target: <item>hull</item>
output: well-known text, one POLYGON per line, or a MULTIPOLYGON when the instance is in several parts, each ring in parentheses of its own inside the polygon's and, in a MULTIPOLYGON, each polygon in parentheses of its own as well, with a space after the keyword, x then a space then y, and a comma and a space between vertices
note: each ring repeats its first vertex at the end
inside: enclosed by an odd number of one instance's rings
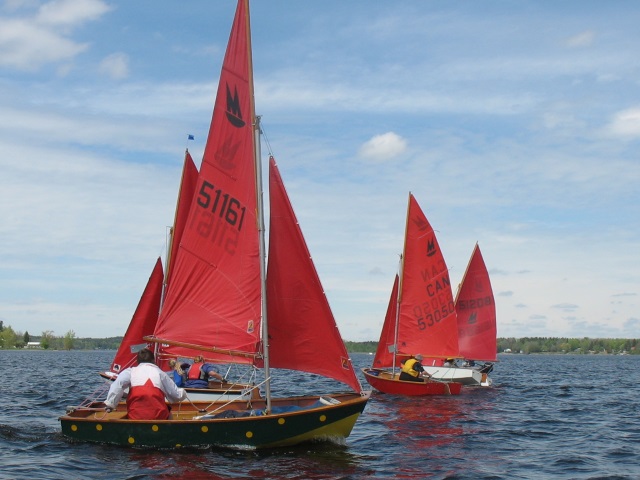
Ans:
POLYGON ((269 448, 293 445, 310 441, 333 439, 339 440, 348 437, 357 419, 366 406, 370 392, 364 394, 337 394, 330 397, 303 397, 272 399, 272 414, 264 415, 265 402, 261 400, 250 402, 233 402, 227 405, 220 403, 212 405, 203 403, 195 406, 183 404, 173 407, 171 420, 157 420, 151 421, 131 420, 127 418, 126 405, 121 404, 116 411, 106 413, 98 403, 89 408, 80 408, 70 411, 60 418, 63 435, 75 441, 102 443, 139 448, 169 448, 192 447, 269 448), (207 409, 208 415, 198 409, 207 409))
POLYGON ((373 388, 383 393, 398 395, 411 396, 444 395, 459 395, 462 387, 462 383, 436 381, 418 382, 404 381, 398 379, 399 374, 392 375, 390 371, 368 368, 362 369, 366 380, 373 388))
POLYGON ((427 366, 423 365, 424 370, 434 379, 442 381, 453 382, 468 386, 489 386, 491 383, 487 375, 477 370, 469 368, 459 367, 454 368, 438 366, 427 366))

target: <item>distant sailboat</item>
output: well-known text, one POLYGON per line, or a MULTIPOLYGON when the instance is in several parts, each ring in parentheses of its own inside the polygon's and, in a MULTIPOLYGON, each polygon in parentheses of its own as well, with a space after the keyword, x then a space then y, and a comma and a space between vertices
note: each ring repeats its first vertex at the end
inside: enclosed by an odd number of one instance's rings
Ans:
POLYGON ((458 359, 450 359, 456 365, 452 367, 434 361, 438 365, 425 365, 425 370, 434 378, 458 382, 471 386, 491 386, 492 380, 487 376, 493 370, 493 362, 497 361, 496 317, 495 304, 488 273, 479 248, 476 244, 456 297, 455 305, 458 329, 458 340, 460 355, 467 360, 460 366, 458 359), (475 364, 478 360, 488 362, 481 364, 475 364))
POLYGON ((73 408, 60 418, 63 435, 78 440, 141 447, 164 447, 212 445, 261 448, 294 445, 302 442, 346 438, 365 407, 371 392, 362 390, 338 330, 273 158, 269 161, 270 207, 269 263, 267 270, 262 192, 259 118, 255 116, 248 0, 239 0, 219 82, 212 121, 195 192, 179 245, 171 257, 166 295, 153 335, 145 337, 145 341, 155 343, 160 358, 202 355, 212 362, 253 365, 264 368, 265 398, 257 400, 185 404, 173 409, 171 420, 133 421, 127 418, 126 405, 121 404, 116 411, 105 413, 98 402, 82 408, 73 408), (271 393, 271 367, 295 369, 335 379, 350 387, 351 392, 276 398, 271 393))
POLYGON ((460 353, 465 359, 478 361, 497 362, 497 344, 496 307, 489 275, 479 246, 476 244, 458 292, 455 303, 458 321, 458 332, 460 353))
POLYGON ((372 367, 363 369, 366 381, 376 389, 384 393, 408 395, 460 394, 461 383, 428 379, 423 382, 405 381, 399 379, 400 373, 398 369, 401 363, 418 354, 427 357, 445 358, 459 356, 456 317, 448 270, 433 230, 413 195, 409 193, 404 250, 399 275, 395 280, 380 339, 372 367))
POLYGON ((480 383, 484 386, 492 385, 488 374, 493 370, 493 363, 497 361, 497 338, 496 305, 488 271, 478 244, 476 244, 456 297, 455 303, 458 322, 458 329, 460 353, 474 369, 480 371, 483 375, 480 383), (475 362, 486 362, 481 365, 475 362))

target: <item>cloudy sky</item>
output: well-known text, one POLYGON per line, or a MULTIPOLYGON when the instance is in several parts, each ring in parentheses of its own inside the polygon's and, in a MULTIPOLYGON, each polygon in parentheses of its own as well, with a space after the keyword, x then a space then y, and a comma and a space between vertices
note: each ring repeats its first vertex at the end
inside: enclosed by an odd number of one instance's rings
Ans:
MULTIPOLYGON (((435 229, 455 284, 460 281, 475 243, 479 243, 489 270, 498 307, 498 336, 640 337, 640 10, 636 2, 472 1, 314 1, 256 0, 252 6, 256 106, 343 336, 354 341, 377 340, 402 248, 408 192, 412 191, 435 229)), ((173 2, 88 0, 4 0, 0 8, 0 320, 18 331, 37 335, 48 329, 61 336, 71 329, 80 337, 122 336, 157 257, 164 255, 167 227, 172 221, 184 149, 188 146, 198 165, 209 124, 217 81, 235 7, 235 0, 173 2)))

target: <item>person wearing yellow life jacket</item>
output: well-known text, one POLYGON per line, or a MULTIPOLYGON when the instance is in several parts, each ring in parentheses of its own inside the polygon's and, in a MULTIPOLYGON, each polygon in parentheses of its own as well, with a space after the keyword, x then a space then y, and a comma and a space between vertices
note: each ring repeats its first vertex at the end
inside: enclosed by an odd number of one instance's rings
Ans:
POLYGON ((444 367, 453 368, 457 367, 457 364, 455 358, 447 358, 445 362, 443 364, 444 367))
POLYGON ((193 363, 189 368, 185 385, 185 387, 192 388, 207 388, 208 384, 209 378, 212 377, 224 383, 224 377, 218 373, 213 365, 208 363, 204 363, 204 358, 201 356, 196 356, 193 363))
POLYGON ((126 400, 128 418, 135 420, 165 420, 170 418, 170 408, 165 401, 165 397, 171 404, 187 398, 185 390, 177 387, 172 379, 154 363, 154 353, 148 349, 144 348, 138 352, 137 357, 138 365, 121 371, 111 386, 104 403, 106 412, 114 411, 122 398, 125 389, 129 388, 129 393, 126 400))
POLYGON ((424 382, 426 377, 428 378, 429 376, 420 363, 423 359, 422 355, 418 354, 404 362, 399 378, 399 380, 418 382, 424 382))

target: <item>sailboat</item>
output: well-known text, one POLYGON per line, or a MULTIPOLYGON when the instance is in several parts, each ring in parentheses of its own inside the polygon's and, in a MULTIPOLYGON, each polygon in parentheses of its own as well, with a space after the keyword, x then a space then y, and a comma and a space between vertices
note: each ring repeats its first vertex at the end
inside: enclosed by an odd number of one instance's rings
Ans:
POLYGON ((496 307, 489 274, 478 244, 476 243, 456 297, 455 305, 458 319, 458 331, 460 354, 467 360, 497 362, 497 342, 496 307))
POLYGON ((491 379, 487 376, 493 370, 493 363, 497 361, 497 340, 496 305, 488 271, 478 244, 476 243, 455 300, 455 304, 458 321, 458 330, 460 354, 476 369, 482 373, 481 385, 486 386, 491 385, 491 379), (476 362, 485 362, 480 365, 476 362))
POLYGON ((488 374, 493 370, 493 362, 497 362, 496 312, 495 303, 488 272, 478 244, 476 244, 456 296, 455 305, 458 329, 458 342, 460 355, 466 360, 461 366, 456 360, 454 367, 440 366, 425 366, 425 370, 434 378, 445 379, 462 383, 469 386, 492 386, 492 381, 488 374), (480 365, 479 361, 485 362, 480 365))
POLYGON ((413 195, 410 192, 407 213, 404 250, 401 260, 400 271, 394 282, 377 350, 374 357, 373 366, 362 370, 366 380, 373 388, 384 393, 418 396, 426 395, 459 394, 463 386, 459 383, 439 380, 431 378, 420 382, 400 380, 399 366, 411 357, 419 354, 425 357, 442 358, 459 356, 456 317, 448 270, 434 231, 413 195))
POLYGON ((372 393, 362 389, 328 304, 273 156, 269 159, 269 260, 267 268, 259 119, 255 114, 248 0, 239 0, 222 68, 211 124, 194 195, 174 261, 162 308, 153 333, 143 339, 156 345, 156 356, 205 356, 207 361, 254 365, 264 370, 264 398, 242 401, 183 403, 173 408, 171 420, 129 420, 125 403, 112 412, 105 412, 100 401, 78 408, 71 408, 60 418, 63 435, 76 440, 140 447, 214 446, 264 448, 292 445, 304 442, 348 437, 372 393), (271 391, 271 368, 286 368, 320 375, 339 381, 349 387, 349 391, 290 397, 275 397, 271 391))

